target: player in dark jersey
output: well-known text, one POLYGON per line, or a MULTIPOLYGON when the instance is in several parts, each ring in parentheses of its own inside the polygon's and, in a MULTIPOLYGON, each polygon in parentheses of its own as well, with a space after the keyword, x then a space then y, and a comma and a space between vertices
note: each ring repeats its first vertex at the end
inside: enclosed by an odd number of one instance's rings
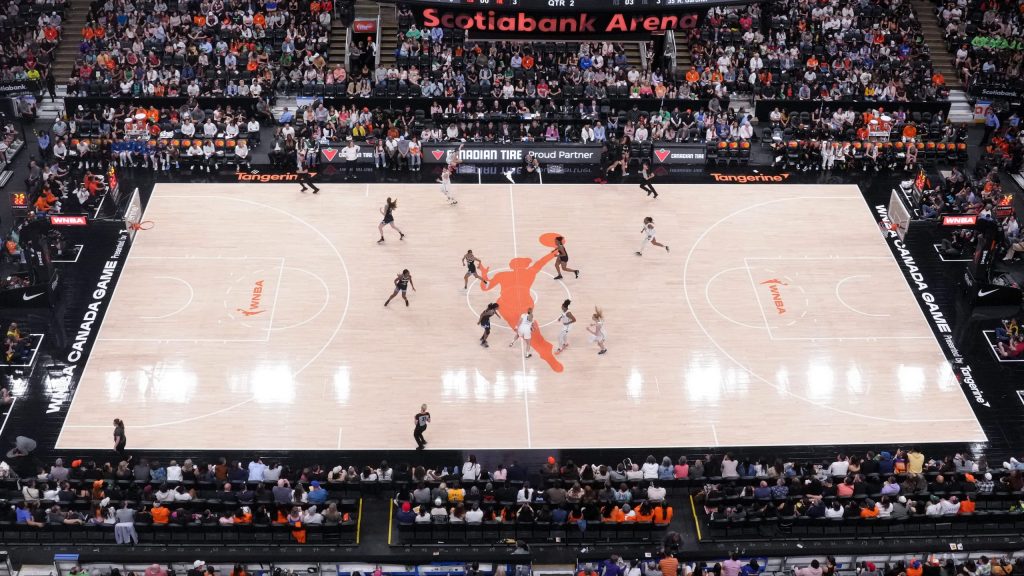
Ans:
POLYGON ((467 271, 464 276, 464 289, 468 289, 468 279, 471 277, 476 277, 482 284, 486 285, 486 280, 478 273, 477 268, 478 263, 483 268, 482 261, 473 254, 472 250, 468 250, 466 254, 463 256, 462 263, 467 267, 467 271))
POLYGON ((394 281, 395 288, 393 293, 387 300, 384 305, 385 307, 400 293, 407 307, 409 305, 409 301, 405 293, 410 286, 415 292, 416 290, 411 275, 408 269, 404 269, 396 278, 394 281))
POLYGON ((415 426, 413 435, 418 445, 417 450, 423 450, 427 442, 423 436, 423 433, 426 429, 431 419, 430 414, 427 410, 427 405, 422 403, 420 411, 414 417, 415 426))
POLYGON ((562 273, 564 271, 574 273, 576 278, 579 278, 580 273, 578 269, 573 269, 566 267, 569 260, 567 252, 564 245, 564 237, 560 236, 555 238, 555 251, 558 255, 555 261, 555 266, 557 275, 553 278, 557 280, 563 278, 562 273))
POLYGON ((388 196, 385 206, 379 210, 384 217, 378 227, 380 238, 377 244, 385 242, 383 231, 385 226, 389 225, 394 229, 400 233, 400 240, 404 240, 404 234, 394 223, 394 212, 397 208, 397 199, 393 200, 388 196))
POLYGON ((484 330, 479 343, 485 348, 489 347, 487 340, 490 334, 491 328, 491 319, 498 313, 499 304, 495 303, 491 303, 487 307, 481 314, 478 323, 484 330))

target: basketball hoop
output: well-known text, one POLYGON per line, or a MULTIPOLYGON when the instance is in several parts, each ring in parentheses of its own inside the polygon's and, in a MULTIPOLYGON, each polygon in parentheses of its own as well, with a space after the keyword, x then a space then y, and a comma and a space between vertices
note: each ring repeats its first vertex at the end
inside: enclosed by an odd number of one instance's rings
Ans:
POLYGON ((131 231, 148 230, 154 227, 154 221, 141 221, 137 222, 132 222, 128 224, 128 229, 133 230, 131 231))

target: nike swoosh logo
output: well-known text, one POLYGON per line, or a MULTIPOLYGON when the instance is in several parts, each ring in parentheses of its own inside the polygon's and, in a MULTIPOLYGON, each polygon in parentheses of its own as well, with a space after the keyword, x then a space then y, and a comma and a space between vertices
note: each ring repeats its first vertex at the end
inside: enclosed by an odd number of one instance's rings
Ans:
POLYGON ((45 293, 38 293, 34 295, 23 294, 23 301, 29 301, 43 295, 45 293))
POLYGON ((998 289, 995 289, 986 291, 979 290, 978 297, 983 297, 996 292, 998 291, 998 289))

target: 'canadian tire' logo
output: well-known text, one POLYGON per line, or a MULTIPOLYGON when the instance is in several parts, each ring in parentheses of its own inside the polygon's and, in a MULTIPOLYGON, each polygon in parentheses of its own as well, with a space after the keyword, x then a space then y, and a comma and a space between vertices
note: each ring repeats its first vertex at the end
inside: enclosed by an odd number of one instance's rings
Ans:
POLYGON ((664 163, 665 161, 670 155, 670 151, 665 149, 659 149, 654 151, 655 156, 659 162, 664 163))

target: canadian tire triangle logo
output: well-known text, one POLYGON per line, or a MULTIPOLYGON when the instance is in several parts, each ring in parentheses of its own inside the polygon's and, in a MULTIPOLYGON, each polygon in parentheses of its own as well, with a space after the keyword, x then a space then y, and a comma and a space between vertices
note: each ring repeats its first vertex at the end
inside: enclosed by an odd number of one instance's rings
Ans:
POLYGON ((439 160, 444 156, 445 152, 445 151, 440 149, 432 150, 432 154, 435 159, 435 160, 439 160))
POLYGON ((337 155, 338 154, 338 150, 331 148, 327 148, 322 150, 324 156, 328 162, 332 162, 337 155))
POLYGON ((665 149, 659 149, 653 152, 660 163, 664 163, 666 159, 670 154, 670 151, 665 149))

